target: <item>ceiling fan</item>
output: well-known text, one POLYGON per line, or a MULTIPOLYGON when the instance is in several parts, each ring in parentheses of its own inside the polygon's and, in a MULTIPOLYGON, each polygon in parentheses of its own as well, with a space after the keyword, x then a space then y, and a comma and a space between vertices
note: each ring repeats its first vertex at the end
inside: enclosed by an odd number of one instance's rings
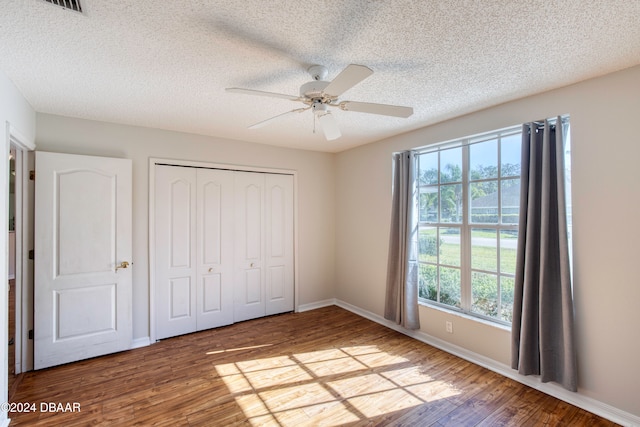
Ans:
POLYGON ((413 114, 413 108, 401 106, 351 101, 341 101, 337 99, 346 91, 374 73, 370 68, 362 65, 351 64, 339 73, 331 82, 325 81, 328 71, 326 67, 319 65, 313 65, 307 69, 313 80, 300 86, 299 96, 241 88, 226 88, 227 92, 287 99, 293 101, 301 102, 307 106, 286 112, 249 126, 250 129, 259 128, 275 120, 290 114, 303 112, 311 109, 320 123, 325 136, 327 140, 333 140, 338 138, 342 135, 334 117, 327 107, 336 107, 344 111, 351 111, 407 118, 413 114))

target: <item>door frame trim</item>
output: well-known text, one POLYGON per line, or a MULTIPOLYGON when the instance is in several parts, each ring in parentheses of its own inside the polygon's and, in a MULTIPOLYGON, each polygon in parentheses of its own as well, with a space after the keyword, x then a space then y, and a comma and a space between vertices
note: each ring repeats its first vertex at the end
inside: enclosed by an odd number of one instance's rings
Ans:
POLYGON ((14 334, 15 374, 33 370, 33 340, 29 340, 29 330, 33 328, 33 265, 28 258, 28 251, 33 248, 33 218, 29 216, 33 211, 33 185, 30 185, 28 171, 30 167, 27 153, 36 150, 36 143, 25 136, 8 121, 5 122, 7 149, 15 148, 16 152, 15 165, 16 169, 15 186, 15 246, 15 266, 16 270, 15 279, 15 330, 14 334))
POLYGON ((156 301, 155 284, 155 214, 155 165, 162 165, 180 167, 188 167, 246 172, 293 175, 293 232, 294 284, 294 311, 298 313, 299 299, 298 287, 299 283, 298 252, 298 179, 296 170, 242 165, 161 158, 151 157, 149 163, 148 219, 149 223, 148 237, 149 293, 149 338, 151 344, 155 343, 157 335, 155 305, 156 301))

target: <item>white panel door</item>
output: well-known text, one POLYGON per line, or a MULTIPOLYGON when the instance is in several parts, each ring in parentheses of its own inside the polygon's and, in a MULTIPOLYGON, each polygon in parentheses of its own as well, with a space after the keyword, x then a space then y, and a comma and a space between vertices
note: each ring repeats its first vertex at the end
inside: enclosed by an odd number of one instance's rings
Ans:
POLYGON ((233 266, 234 250, 233 245, 234 225, 234 175, 232 171, 209 169, 197 169, 197 267, 196 280, 197 286, 196 295, 197 315, 196 330, 202 330, 227 325, 233 323, 233 266))
POLYGON ((197 323, 196 288, 197 277, 196 238, 196 181, 197 169, 180 167, 156 165, 155 170, 155 279, 157 340, 195 331, 197 323))
POLYGON ((270 315, 294 310, 294 281, 293 234, 294 230, 293 223, 293 175, 266 174, 265 179, 265 257, 266 315, 270 315))
POLYGON ((265 316, 264 255, 264 189, 265 181, 264 174, 245 172, 235 172, 235 179, 235 233, 235 274, 234 297, 235 301, 234 322, 265 316))
POLYGON ((132 193, 131 176, 132 168, 130 160, 38 152, 36 157, 35 225, 34 350, 34 368, 38 369, 129 349, 132 338, 132 277, 131 273, 132 237, 132 193))

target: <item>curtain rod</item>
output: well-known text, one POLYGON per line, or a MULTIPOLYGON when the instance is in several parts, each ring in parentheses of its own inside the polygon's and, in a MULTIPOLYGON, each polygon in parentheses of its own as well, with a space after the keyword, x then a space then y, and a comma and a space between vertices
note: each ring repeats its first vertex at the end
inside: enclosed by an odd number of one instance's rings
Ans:
POLYGON ((564 124, 565 123, 569 120, 569 115, 563 115, 555 117, 541 120, 537 120, 530 123, 543 126, 545 120, 551 124, 557 124, 558 120, 558 118, 560 118, 560 122, 564 124))

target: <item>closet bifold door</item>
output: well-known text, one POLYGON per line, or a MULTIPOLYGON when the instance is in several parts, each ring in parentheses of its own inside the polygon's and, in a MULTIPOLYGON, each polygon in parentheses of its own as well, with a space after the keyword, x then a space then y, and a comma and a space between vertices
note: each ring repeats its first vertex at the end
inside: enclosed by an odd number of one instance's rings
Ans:
POLYGON ((266 294, 265 309, 265 314, 269 315, 293 311, 294 307, 294 259, 293 254, 294 248, 293 194, 293 175, 267 174, 265 180, 265 290, 266 294))
POLYGON ((201 330, 227 325, 233 323, 233 276, 234 254, 233 236, 234 210, 234 175, 232 171, 209 169, 197 169, 197 233, 196 314, 197 318, 196 329, 201 330))
POLYGON ((226 325, 233 323, 233 260, 234 186, 233 171, 157 165, 155 184, 155 222, 156 322, 158 339, 179 335, 226 325))
POLYGON ((265 184, 264 173, 235 172, 235 249, 235 273, 234 296, 235 300, 234 321, 242 321, 265 316, 265 276, 264 253, 265 247, 264 216, 265 208, 264 204, 265 184))
POLYGON ((155 271, 156 313, 157 339, 161 339, 196 331, 196 260, 196 181, 197 169, 156 165, 155 170, 155 271))
POLYGON ((234 318, 235 322, 294 310, 294 265, 293 252, 294 248, 293 203, 293 175, 235 172, 236 235, 234 239, 236 247, 235 313, 234 318))

